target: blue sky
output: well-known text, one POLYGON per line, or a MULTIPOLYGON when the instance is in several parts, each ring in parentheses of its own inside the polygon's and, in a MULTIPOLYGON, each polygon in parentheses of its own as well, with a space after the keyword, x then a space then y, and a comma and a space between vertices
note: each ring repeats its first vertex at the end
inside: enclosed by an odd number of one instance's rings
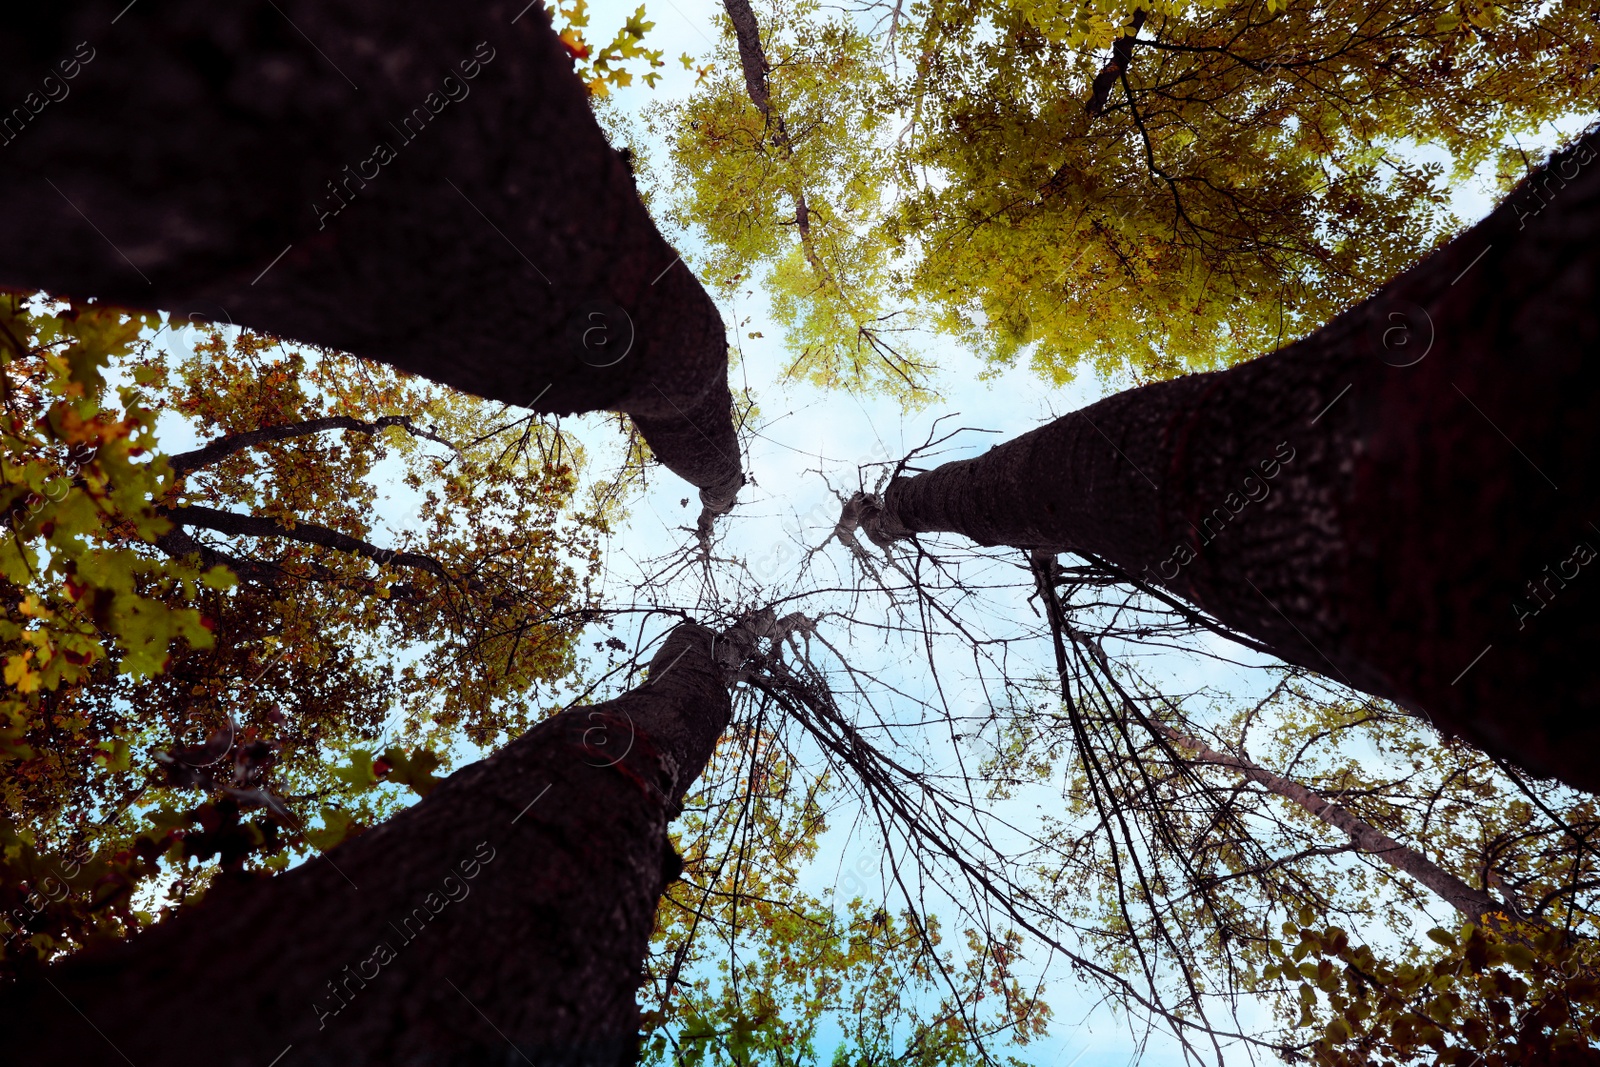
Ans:
MULTIPOLYGON (((947 443, 941 459, 962 458, 1098 399, 1119 386, 1086 374, 1066 387, 1048 387, 1023 365, 996 373, 950 340, 928 338, 924 349, 942 368, 937 385, 945 400, 906 414, 891 400, 822 392, 808 385, 781 382, 783 334, 757 285, 721 309, 739 354, 732 385, 749 389, 761 409, 746 439, 748 485, 733 515, 722 521, 717 557, 740 560, 717 589, 714 598, 756 608, 776 596, 799 596, 803 611, 872 611, 822 587, 847 586, 858 578, 851 559, 837 543, 817 555, 805 577, 795 571, 806 550, 824 543, 839 511, 835 492, 856 489, 862 468, 899 458, 944 427, 976 427, 947 443)), ((651 578, 664 556, 689 547, 697 505, 691 488, 658 468, 606 550, 606 590, 612 604, 635 603, 648 580, 652 596, 685 607, 709 599, 703 576, 691 572, 660 583, 651 578)), ((1090 995, 1060 971, 1049 982, 1047 998, 1056 1012, 1049 1038, 1026 1049, 1024 1058, 1042 1067, 1089 1067, 1180 1062, 1176 1043, 1159 1033, 1149 1034, 1090 995)), ((859 636, 842 627, 830 635, 850 649, 852 664, 871 672, 891 706, 877 720, 914 719, 918 700, 959 709, 984 709, 989 696, 982 679, 961 665, 967 650, 946 635, 931 657, 940 674, 931 676, 929 655, 906 640, 859 636)), ((614 95, 614 107, 631 116, 651 102, 685 95, 695 76, 675 60, 684 52, 705 63, 720 32, 721 4, 708 0, 647 0, 648 17, 656 23, 645 43, 664 52, 668 61, 656 90, 637 84, 614 95)), ((818 895, 833 886, 842 898, 881 887, 881 843, 846 810, 839 810, 804 886, 818 895)), ((1142 664, 1180 690, 1259 684, 1250 675, 1217 659, 1171 655, 1142 664)), ((982 756, 981 743, 916 736, 910 727, 881 726, 931 768, 982 756)), ((597 466, 615 458, 615 434, 598 416, 564 421, 591 447, 597 466)), ((637 0, 594 0, 588 37, 603 42, 633 12, 637 0)), ((1491 203, 1486 185, 1476 182, 1460 189, 1455 211, 1469 221, 1485 214, 1491 203)), ((1003 626, 1005 612, 1026 613, 1023 593, 996 591, 985 604, 988 625, 1003 626)), ((393 531, 408 526, 405 491, 394 485, 384 514, 393 531)), ((1050 650, 1040 642, 1013 670, 1051 674, 1050 650)), ((190 445, 178 423, 162 422, 164 444, 174 452, 190 445)), ((973 575, 1005 580, 1008 563, 969 562, 973 575)), ((1209 650, 1237 657, 1239 652, 1214 641, 1209 650)), ((658 161, 665 155, 661 145, 645 146, 658 161)), ((694 259, 692 236, 683 249, 694 259)))
MULTIPOLYGON (((732 385, 749 387, 761 412, 746 440, 752 485, 745 487, 734 515, 723 521, 718 556, 741 558, 750 570, 737 592, 759 607, 760 596, 799 592, 791 572, 807 548, 824 542, 839 510, 834 491, 856 489, 860 466, 898 458, 931 436, 937 420, 992 431, 964 433, 949 443, 942 458, 961 458, 1091 402, 1119 387, 1084 375, 1067 387, 1049 388, 1023 366, 988 375, 980 359, 946 339, 928 339, 924 350, 941 366, 939 388, 945 399, 910 415, 889 400, 823 393, 809 386, 778 381, 785 359, 782 328, 773 322, 758 284, 722 309, 740 356, 732 385)), ((1025 1049, 1024 1058, 1043 1067, 1090 1067, 1181 1062, 1177 1044, 1161 1033, 1148 1033, 1067 980, 1063 969, 1049 981, 1048 998, 1056 1012, 1049 1039, 1025 1049)), ((625 603, 670 544, 687 544, 694 506, 679 505, 690 489, 659 470, 608 550, 608 584, 613 598, 625 603)), ((721 4, 712 0, 647 0, 647 15, 656 24, 645 44, 663 51, 669 63, 656 90, 637 84, 614 95, 615 109, 632 117, 651 102, 688 94, 695 76, 675 60, 684 52, 706 63, 720 32, 721 4)), ((805 884, 814 893, 834 885, 842 898, 879 887, 881 846, 874 834, 840 811, 805 884)), ((936 701, 921 650, 865 638, 851 649, 887 686, 936 701)), ((1216 660, 1174 655, 1143 664, 1182 691, 1210 685, 1246 688, 1257 683, 1248 674, 1216 660)), ((986 698, 980 681, 960 669, 964 648, 940 647, 934 661, 951 665, 942 696, 948 706, 976 706, 986 698)), ((637 0, 596 0, 591 7, 590 39, 604 41, 633 10, 637 0)), ((852 581, 851 562, 836 543, 813 560, 815 585, 852 581)), ((1476 220, 1493 205, 1487 181, 1460 186, 1453 205, 1461 219, 1476 220)), ((935 765, 960 757, 959 744, 906 736, 900 741, 935 765)), ((1033 663, 1015 666, 1050 673, 1049 650, 1040 643, 1033 663)), ((668 586, 669 596, 691 602, 700 592, 682 581, 668 586)), ((1240 1022, 1270 1025, 1264 1012, 1247 1013, 1240 1022)), ((1024 611, 1020 595, 995 602, 1024 611)), ((661 162, 665 148, 646 143, 647 153, 661 162)), ((818 596, 804 603, 825 611, 829 598, 818 596)), ((1238 657, 1218 640, 1211 651, 1238 657)), ((693 236, 682 247, 694 258, 693 236)))

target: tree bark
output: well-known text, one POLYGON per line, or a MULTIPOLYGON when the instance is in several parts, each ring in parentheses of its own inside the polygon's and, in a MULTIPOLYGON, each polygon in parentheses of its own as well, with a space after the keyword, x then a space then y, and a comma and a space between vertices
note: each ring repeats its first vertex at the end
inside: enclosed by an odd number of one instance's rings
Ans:
POLYGON ((1142 582, 1161 586, 1297 664, 1397 702, 1504 758, 1584 789, 1600 790, 1600 557, 1600 466, 1594 459, 1600 400, 1594 368, 1600 334, 1600 137, 1592 132, 1524 183, 1490 217, 1306 339, 1229 370, 1180 378, 1120 393, 972 458, 892 482, 882 499, 860 501, 863 529, 881 545, 922 532, 954 532, 985 544, 1094 554, 1142 582))
MULTIPOLYGON (((793 159, 793 149, 783 115, 772 107, 767 75, 770 69, 761 40, 758 21, 748 0, 724 0, 724 6, 735 32, 747 94, 771 129, 770 141, 786 164, 793 159)), ((804 256, 821 285, 833 288, 843 296, 843 291, 820 258, 810 228, 810 210, 801 180, 790 173, 787 184, 795 211, 795 224, 804 256)))
POLYGON ((448 1064, 614 1065, 635 1062, 639 1021, 635 995, 660 893, 679 870, 665 832, 687 789, 703 769, 732 712, 719 642, 706 628, 684 623, 653 658, 648 682, 609 703, 569 709, 534 728, 493 757, 453 774, 418 804, 325 855, 265 883, 215 889, 201 905, 123 944, 84 954, 50 970, 0 1003, 5 1018, 29 1022, 7 1028, 5 1062, 72 1065, 94 1063, 268 1066, 384 1064, 402 1067, 448 1064))
POLYGON ((652 225, 623 162, 607 143, 541 6, 518 0, 469 4, 382 4, 369 0, 253 0, 220 8, 196 0, 109 1, 32 9, 12 22, 0 44, 0 102, 15 110, 0 115, 0 196, 9 208, 0 284, 238 324, 376 359, 486 397, 549 412, 627 411, 663 464, 698 487, 707 506, 726 511, 742 481, 728 386, 725 330, 712 301, 652 225))
POLYGON ((1146 12, 1141 8, 1134 11, 1122 35, 1113 44, 1111 60, 1097 73, 1091 87, 1091 95, 1085 106, 1085 114, 1091 119, 1098 117, 1104 110, 1111 89, 1119 79, 1125 75, 1132 62, 1133 48, 1140 30, 1146 19, 1146 12))
MULTIPOLYGON (((761 40, 758 22, 748 0, 724 0, 724 8, 734 29, 741 62, 741 68, 749 98, 764 118, 772 120, 768 82, 769 67, 761 40)), ((781 149, 788 146, 780 115, 776 117, 778 128, 774 135, 774 141, 781 149)))
POLYGON ((384 549, 355 537, 316 523, 297 521, 291 526, 273 517, 248 515, 199 505, 159 508, 159 513, 180 528, 207 529, 228 535, 258 538, 277 537, 357 555, 381 563, 407 567, 445 579, 450 577, 441 563, 423 554, 384 549))

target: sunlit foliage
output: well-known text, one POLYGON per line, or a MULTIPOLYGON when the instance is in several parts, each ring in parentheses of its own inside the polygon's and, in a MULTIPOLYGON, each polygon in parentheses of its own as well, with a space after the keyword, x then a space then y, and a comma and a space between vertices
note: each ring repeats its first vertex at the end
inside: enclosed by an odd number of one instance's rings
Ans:
POLYGON ((730 44, 718 55, 726 73, 662 118, 671 140, 674 218, 709 239, 708 278, 730 284, 753 277, 764 284, 787 333, 792 372, 822 385, 886 390, 911 403, 923 397, 927 367, 858 342, 892 326, 927 326, 964 341, 998 367, 1024 358, 1049 382, 1066 382, 1082 367, 1148 381, 1258 355, 1305 334, 1407 267, 1462 225, 1446 207, 1448 186, 1490 165, 1509 181, 1539 161, 1521 141, 1585 112, 1600 81, 1593 1, 1481 3, 1452 0, 1238 0, 1189 4, 1096 0, 1078 5, 1021 0, 923 0, 872 5, 853 21, 801 2, 759 5, 774 105, 791 130, 782 151, 744 90, 730 44), (792 202, 801 189, 821 222, 817 241, 801 241, 792 202), (1105 50, 1127 34, 1126 55, 1116 62, 1105 50))
POLYGON ((827 832, 828 778, 803 775, 759 723, 726 736, 676 830, 675 845, 683 850, 683 876, 664 895, 641 1002, 645 1009, 647 1061, 682 1065, 911 1063, 931 1067, 996 1062, 1000 1048, 1022 1048, 1045 1033, 1051 1013, 1034 984, 1016 974, 1022 938, 1011 932, 992 939, 968 929, 962 954, 944 948, 938 918, 874 904, 877 889, 858 878, 848 880, 846 897, 805 891, 803 869, 818 858, 819 838, 827 832))
POLYGON ((5 926, 0 958, 6 972, 100 936, 118 936, 202 891, 216 874, 283 869, 294 857, 330 847, 406 802, 404 785, 424 793, 455 745, 503 741, 559 706, 554 687, 573 681, 578 633, 595 617, 592 582, 615 496, 604 483, 591 485, 592 511, 575 506, 582 455, 556 427, 354 358, 292 346, 247 332, 132 318, 113 310, 49 306, 6 294, 6 620, 0 638, 6 668, 1 887, 5 926), (186 451, 162 443, 188 438, 203 444, 186 451))

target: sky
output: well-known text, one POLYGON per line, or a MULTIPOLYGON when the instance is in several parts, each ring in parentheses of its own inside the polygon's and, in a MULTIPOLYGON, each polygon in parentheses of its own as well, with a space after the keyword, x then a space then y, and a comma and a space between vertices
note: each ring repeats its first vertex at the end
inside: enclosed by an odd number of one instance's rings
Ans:
MULTIPOLYGON (((731 385, 749 390, 759 408, 745 436, 747 484, 732 515, 720 521, 716 557, 738 563, 723 567, 719 596, 756 608, 773 596, 798 595, 804 611, 872 612, 873 604, 814 590, 848 586, 859 579, 852 560, 836 542, 816 554, 805 576, 797 571, 802 557, 825 542, 839 513, 839 494, 860 488, 864 468, 868 477, 925 441, 959 427, 969 427, 944 444, 939 460, 963 458, 1098 399, 1126 383, 1102 382, 1087 373, 1064 387, 1047 387, 1023 364, 997 372, 949 340, 930 338, 925 349, 941 367, 937 387, 943 398, 918 412, 905 413, 894 400, 855 396, 779 380, 786 359, 782 328, 774 323, 758 285, 721 307, 737 357, 731 385)), ((888 712, 854 709, 935 769, 983 755, 979 741, 915 736, 908 722, 916 717, 918 700, 981 713, 991 697, 982 679, 961 666, 966 650, 946 636, 934 652, 913 647, 904 637, 864 636, 843 627, 832 635, 849 648, 853 665, 873 675, 879 697, 893 694, 888 712)), ((703 576, 693 569, 662 579, 671 557, 688 552, 698 505, 693 489, 658 467, 606 547, 605 590, 611 604, 634 604, 647 583, 652 597, 689 606, 704 596, 703 576)), ((1147 1035, 1060 973, 1050 980, 1047 997, 1056 1013, 1048 1038, 1020 1052, 1038 1067, 1100 1067, 1181 1062, 1175 1042, 1159 1033, 1147 1035)), ((647 15, 655 23, 644 44, 663 51, 668 61, 657 88, 636 84, 615 93, 611 106, 623 116, 635 116, 652 102, 682 97, 692 89, 695 75, 676 60, 684 52, 703 65, 720 33, 721 4, 710 0, 648 0, 647 15)), ((882 839, 841 809, 802 884, 818 895, 832 887, 838 899, 880 891, 882 839)), ((1141 667, 1166 678, 1175 691, 1258 685, 1251 674, 1226 662, 1253 659, 1215 639, 1206 646, 1219 658, 1188 656, 1147 657, 1141 667)), ((563 420, 591 449, 597 469, 616 457, 615 434, 600 416, 563 420)), ((593 0, 588 37, 603 42, 635 10, 634 0, 593 0)), ((978 609, 990 613, 984 624, 1003 628, 1006 612, 1031 612, 1021 592, 997 590, 978 609)), ((1454 207, 1468 221, 1485 215, 1492 202, 1486 182, 1461 186, 1454 207)), ((968 561, 971 576, 1016 584, 1015 561, 968 561)), ((392 531, 408 526, 406 493, 391 484, 384 514, 392 531)), ((1041 642, 1013 670, 1051 674, 1050 649, 1041 642)), ((162 422, 163 445, 171 452, 192 446, 179 423, 162 422)), ((664 147, 646 144, 647 156, 664 159, 664 147)), ((163 343, 191 344, 175 329, 163 343)))
MULTIPOLYGON (((931 341, 928 351, 940 357, 939 390, 946 399, 911 415, 892 400, 824 392, 808 385, 778 381, 785 362, 782 327, 773 322, 758 284, 721 309, 738 356, 730 384, 752 391, 759 415, 745 436, 747 484, 732 515, 721 521, 717 556, 741 558, 758 582, 788 591, 785 581, 805 550, 826 540, 840 512, 835 492, 860 488, 860 467, 898 459, 933 436, 963 425, 989 431, 961 433, 948 443, 939 460, 962 458, 1098 399, 1110 390, 1088 375, 1063 388, 1048 388, 1024 365, 989 374, 979 358, 944 341, 931 341)), ((1056 1013, 1048 1037, 1012 1054, 1040 1067, 1116 1067, 1180 1062, 1177 1046, 1159 1034, 1147 1034, 1071 983, 1062 968, 1051 980, 1045 997, 1056 1013)), ((698 504, 690 487, 660 470, 607 549, 606 570, 612 598, 625 603, 634 595, 630 585, 663 553, 663 538, 687 545, 698 504)), ((650 0, 646 11, 655 24, 645 44, 663 51, 668 61, 656 90, 636 85, 616 92, 611 103, 622 114, 634 116, 653 102, 688 94, 695 79, 676 58, 688 52, 699 66, 707 61, 720 30, 721 5, 707 0, 650 0)), ((855 819, 856 811, 840 810, 801 886, 816 894, 832 888, 837 900, 883 893, 882 839, 855 819)), ((929 682, 917 649, 863 642, 850 650, 861 666, 906 693, 928 695, 929 682)), ((592 2, 589 39, 603 41, 637 5, 613 0, 592 2)), ((830 577, 852 582, 848 561, 836 543, 817 562, 820 586, 830 577)), ((900 743, 923 746, 930 766, 946 767, 958 756, 949 746, 901 735, 900 743)), ((956 669, 947 697, 954 705, 982 704, 982 694, 956 669)), ((945 917, 947 940, 960 940, 950 927, 952 906, 931 908, 945 917)), ((817 1044, 825 1059, 833 1039, 825 1030, 817 1044)), ((648 156, 664 160, 664 146, 647 145, 648 156)), ((946 653, 957 663, 963 651, 954 647, 946 653)))
MULTIPOLYGON (((754 596, 758 587, 788 591, 785 581, 807 548, 824 543, 838 514, 837 492, 858 489, 861 467, 894 460, 943 429, 964 426, 992 432, 962 432, 948 443, 940 459, 962 458, 1099 399, 1126 383, 1100 382, 1087 374, 1065 387, 1048 387, 1023 365, 997 373, 947 339, 932 340, 925 350, 939 364, 941 400, 916 413, 905 413, 891 400, 832 393, 778 380, 785 359, 782 328, 774 323, 757 284, 722 309, 739 356, 731 384, 751 390, 760 412, 746 438, 749 484, 732 516, 722 521, 717 556, 741 559, 753 577, 742 590, 754 596)), ((1147 1034, 1065 979, 1062 971, 1047 986, 1055 1017, 1048 1038, 1021 1051, 1022 1058, 1041 1067, 1101 1067, 1182 1062, 1177 1044, 1160 1033, 1147 1034)), ((632 117, 653 102, 685 96, 695 78, 676 58, 686 52, 700 65, 708 60, 720 31, 721 4, 712 0, 648 0, 647 15, 655 24, 645 43, 664 52, 668 63, 655 90, 638 84, 614 93, 612 107, 632 117)), ((692 491, 660 471, 610 545, 606 565, 611 595, 624 602, 672 538, 686 545, 697 504, 679 505, 692 491)), ((812 892, 834 886, 841 898, 881 886, 880 841, 846 817, 837 819, 805 884, 812 892)), ((1143 663, 1143 668, 1166 676, 1177 691, 1252 684, 1249 674, 1220 660, 1176 655, 1143 663)), ((928 673, 916 650, 865 641, 853 652, 906 692, 928 694, 928 673)), ((1488 175, 1455 188, 1452 208, 1466 222, 1481 218, 1494 204, 1488 175)), ((603 42, 635 7, 633 0, 594 0, 588 37, 603 42)), ((836 543, 814 560, 816 579, 850 577, 850 562, 836 543)), ((980 684, 953 667, 947 704, 982 703, 980 684)), ((931 762, 958 758, 960 746, 919 741, 931 762)), ((1251 658, 1212 640, 1210 651, 1245 662, 1251 658)), ((954 647, 939 652, 937 662, 959 663, 964 650, 954 647)), ((1049 673, 1049 650, 1040 643, 1035 666, 1049 673)), ((646 143, 647 155, 664 160, 664 146, 646 143)), ((1240 1021, 1270 1025, 1263 1011, 1240 1021)), ((1011 598, 1012 610, 1025 610, 1018 597, 1011 598)))

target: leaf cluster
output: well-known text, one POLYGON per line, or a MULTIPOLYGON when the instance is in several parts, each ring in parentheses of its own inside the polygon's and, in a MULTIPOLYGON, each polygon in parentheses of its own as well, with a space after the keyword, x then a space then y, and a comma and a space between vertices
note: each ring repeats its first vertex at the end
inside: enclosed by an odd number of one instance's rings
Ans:
POLYGON ((1282 927, 1293 948, 1275 941, 1272 948, 1280 961, 1264 970, 1264 979, 1300 980, 1295 989, 1301 1012, 1296 1026, 1322 1032, 1306 1051, 1313 1062, 1330 1067, 1424 1063, 1451 1064, 1574 1064, 1591 1062, 1593 1045, 1600 1040, 1600 978, 1596 975, 1594 941, 1574 939, 1557 930, 1464 925, 1456 932, 1434 927, 1427 936, 1444 950, 1429 961, 1390 963, 1337 927, 1313 928, 1314 915, 1308 910, 1282 927))
POLYGON ((134 318, 110 309, 64 307, 6 295, 4 503, 11 521, 0 583, 0 659, 6 664, 0 781, 7 813, 0 867, 0 978, 104 937, 121 936, 200 896, 215 879, 275 871, 362 830, 429 789, 453 748, 519 733, 549 710, 539 691, 573 679, 579 633, 596 616, 591 584, 619 487, 591 484, 592 513, 574 508, 583 456, 558 428, 354 359, 239 331, 134 318), (206 443, 186 452, 161 443, 188 437, 206 443), (402 496, 397 504, 379 494, 380 478, 402 496))
MULTIPOLYGON (((959 339, 998 368, 1025 358, 1046 381, 1063 383, 1083 368, 1142 381, 1228 365, 1301 337, 1423 256, 1462 225, 1448 209, 1449 185, 1494 162, 1504 182, 1538 162, 1521 141, 1586 111, 1600 77, 1593 0, 1482 2, 1478 0, 1221 0, 1192 4, 1099 0, 932 0, 867 5, 855 20, 786 0, 759 8, 772 106, 764 113, 734 72, 710 80, 682 106, 657 111, 671 151, 668 216, 704 235, 710 247, 702 273, 729 286, 759 279, 785 327, 790 374, 823 386, 886 392, 913 406, 927 399, 932 370, 908 348, 927 329, 959 339), (788 140, 771 136, 776 122, 787 123, 788 140)), ((740 59, 726 36, 718 62, 736 72, 740 59)))

